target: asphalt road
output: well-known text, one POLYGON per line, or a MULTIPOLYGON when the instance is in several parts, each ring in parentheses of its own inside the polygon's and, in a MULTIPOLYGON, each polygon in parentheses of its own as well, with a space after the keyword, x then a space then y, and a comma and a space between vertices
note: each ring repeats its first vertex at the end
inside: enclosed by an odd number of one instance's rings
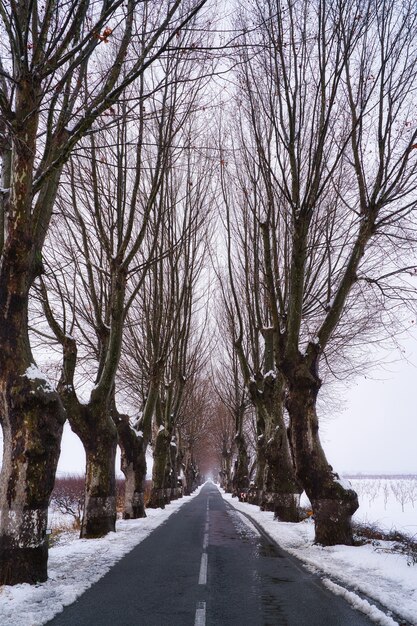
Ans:
POLYGON ((246 524, 239 513, 224 501, 214 485, 206 484, 197 497, 182 507, 111 569, 107 574, 48 624, 55 626, 299 626, 370 626, 373 622, 349 606, 346 601, 325 589, 317 576, 306 571, 298 561, 281 550, 266 537, 246 524))

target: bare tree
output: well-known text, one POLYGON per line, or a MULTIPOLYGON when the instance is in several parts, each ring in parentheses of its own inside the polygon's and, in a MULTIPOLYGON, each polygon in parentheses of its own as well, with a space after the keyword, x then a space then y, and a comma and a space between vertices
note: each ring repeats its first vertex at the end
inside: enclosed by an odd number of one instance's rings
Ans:
POLYGON ((239 81, 240 110, 246 115, 237 159, 239 172, 244 169, 246 176, 240 179, 234 201, 239 207, 251 202, 259 249, 262 253, 261 287, 269 307, 273 337, 275 366, 285 381, 291 443, 297 476, 311 500, 315 515, 316 541, 323 544, 352 543, 351 518, 358 505, 356 493, 339 478, 328 463, 320 441, 316 401, 322 382, 318 365, 338 366, 336 356, 361 334, 364 342, 375 331, 369 321, 375 322, 389 295, 398 297, 398 288, 390 279, 411 271, 395 258, 393 244, 404 237, 409 214, 416 206, 415 187, 417 172, 413 155, 416 131, 404 133, 404 122, 409 116, 416 67, 412 31, 416 18, 409 5, 398 8, 394 2, 338 3, 300 1, 280 4, 261 0, 254 3, 251 21, 260 26, 248 31, 244 10, 240 22, 247 33, 239 81))
POLYGON ((29 291, 36 276, 42 272, 42 248, 49 225, 62 167, 79 139, 91 129, 94 121, 114 104, 127 85, 141 75, 164 51, 182 28, 204 4, 204 0, 194 3, 162 2, 155 11, 148 12, 147 4, 133 0, 57 2, 48 0, 43 3, 0 3, 1 57, 0 107, 8 138, 2 141, 2 157, 11 163, 4 168, 2 211, 8 209, 0 271, 0 360, 2 407, 1 418, 5 444, 1 486, 0 582, 9 584, 45 580, 47 575, 47 542, 45 534, 48 502, 58 457, 64 414, 58 395, 35 365, 28 337, 28 305, 29 291), (107 41, 115 62, 103 73, 94 65, 105 53, 107 41), (134 51, 135 41, 145 42, 138 55, 134 51), (87 84, 88 96, 82 93, 87 84))
POLYGON ((74 387, 76 341, 51 324, 64 349, 64 366, 59 388, 72 428, 82 440, 87 456, 86 499, 81 534, 82 538, 100 536, 114 529, 116 516, 114 463, 117 439, 117 433, 112 415, 116 419, 121 437, 128 436, 114 404, 114 384, 121 352, 124 324, 129 308, 143 285, 149 265, 155 262, 154 256, 160 254, 158 241, 165 221, 170 222, 169 213, 174 210, 170 197, 175 193, 170 180, 174 159, 178 162, 183 140, 181 131, 196 103, 198 73, 191 68, 197 64, 186 55, 172 52, 156 65, 153 73, 148 72, 147 80, 141 80, 113 110, 116 116, 113 127, 102 133, 96 132, 91 140, 82 142, 75 158, 71 159, 69 190, 64 187, 58 198, 58 204, 67 222, 67 232, 64 237, 70 237, 73 262, 79 266, 83 284, 80 303, 69 304, 84 309, 83 319, 89 319, 96 337, 97 371, 88 403, 80 402, 74 387), (132 101, 140 101, 139 111, 128 112, 132 101), (80 253, 82 261, 76 261, 80 253))
POLYGON ((220 467, 219 471, 220 485, 227 492, 232 493, 232 471, 233 457, 235 450, 235 422, 234 417, 222 402, 219 399, 213 406, 210 424, 210 430, 213 447, 217 454, 218 462, 220 467))
MULTIPOLYGON (((228 245, 228 269, 230 286, 227 292, 223 289, 223 301, 227 312, 230 340, 241 370, 241 377, 256 413, 256 432, 257 470, 254 489, 248 495, 249 501, 259 504, 262 509, 273 510, 276 516, 286 521, 298 521, 299 496, 302 490, 295 476, 295 471, 284 419, 284 378, 276 368, 274 358, 274 335, 269 308, 261 289, 264 279, 261 269, 259 227, 248 198, 235 217, 240 225, 234 232, 235 239, 239 242, 239 262, 234 262, 235 272, 232 267, 232 233, 229 178, 221 171, 223 198, 226 209, 226 225, 228 245)), ((238 175, 241 184, 244 177, 242 170, 238 175)), ((244 165, 251 167, 249 160, 244 165)))

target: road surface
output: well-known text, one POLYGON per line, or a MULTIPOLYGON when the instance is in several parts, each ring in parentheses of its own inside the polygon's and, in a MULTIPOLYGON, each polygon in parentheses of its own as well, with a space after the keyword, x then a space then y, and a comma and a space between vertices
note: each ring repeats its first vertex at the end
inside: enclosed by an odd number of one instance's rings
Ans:
POLYGON ((242 515, 225 502, 214 485, 206 484, 198 495, 172 515, 75 602, 48 623, 52 626, 313 626, 370 626, 373 622, 349 606, 346 601, 324 588, 318 577, 306 571, 298 561, 279 549, 272 541, 243 519, 242 515))

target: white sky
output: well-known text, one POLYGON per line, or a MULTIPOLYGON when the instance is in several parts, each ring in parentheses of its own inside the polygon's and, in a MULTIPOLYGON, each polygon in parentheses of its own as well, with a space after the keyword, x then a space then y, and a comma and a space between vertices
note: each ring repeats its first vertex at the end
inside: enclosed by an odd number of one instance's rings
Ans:
POLYGON ((390 365, 389 371, 377 371, 356 379, 344 393, 344 409, 333 418, 326 419, 320 426, 321 439, 329 461, 336 471, 343 473, 417 473, 417 407, 415 390, 417 389, 417 340, 409 339, 401 344, 406 348, 407 361, 399 361, 390 365))

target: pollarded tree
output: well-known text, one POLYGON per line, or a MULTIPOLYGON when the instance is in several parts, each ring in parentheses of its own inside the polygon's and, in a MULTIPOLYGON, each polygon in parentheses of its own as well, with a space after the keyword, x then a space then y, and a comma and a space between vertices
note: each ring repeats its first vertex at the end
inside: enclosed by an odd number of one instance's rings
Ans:
MULTIPOLYGON (((223 293, 224 305, 227 313, 230 341, 240 367, 242 379, 256 414, 256 474, 255 485, 248 497, 250 501, 260 505, 262 509, 273 510, 276 516, 286 521, 299 521, 298 511, 301 489, 295 475, 295 470, 284 419, 284 397, 285 385, 283 377, 275 365, 274 334, 270 312, 262 288, 264 280, 261 267, 262 246, 259 240, 259 224, 253 213, 254 208, 248 194, 244 195, 244 204, 240 205, 234 218, 234 228, 231 222, 230 189, 234 186, 222 167, 221 175, 223 190, 223 199, 226 209, 226 222, 228 249, 229 294, 223 293), (239 254, 232 258, 232 236, 238 243, 239 254)), ((241 184, 245 177, 245 168, 230 175, 241 184)), ((244 165, 256 176, 254 161, 249 155, 244 165)), ((246 185, 251 184, 248 178, 246 185)))
MULTIPOLYGON (((340 479, 328 463, 320 441, 316 401, 322 382, 319 365, 361 332, 363 339, 375 329, 365 323, 375 319, 374 285, 387 296, 394 277, 402 271, 393 243, 403 239, 409 213, 416 207, 417 167, 413 152, 417 132, 405 133, 403 128, 409 117, 416 69, 413 29, 417 18, 410 6, 392 2, 336 3, 299 1, 280 5, 264 0, 255 3, 253 16, 260 26, 247 36, 256 45, 257 55, 243 54, 240 97, 247 116, 247 142, 256 158, 257 174, 241 187, 236 201, 244 205, 246 193, 253 199, 253 217, 259 225, 259 240, 263 255, 262 286, 269 306, 274 336, 274 360, 287 385, 286 404, 290 419, 290 436, 298 477, 310 498, 315 515, 316 541, 323 544, 352 543, 351 518, 358 505, 356 493, 340 479)), ((383 320, 382 308, 376 311, 383 320)))
POLYGON ((114 386, 122 345, 125 322, 129 308, 144 284, 146 274, 151 264, 155 264, 164 223, 170 221, 169 213, 176 210, 168 200, 173 192, 170 184, 174 159, 178 160, 183 149, 182 129, 195 106, 202 66, 183 51, 170 51, 146 76, 126 92, 123 100, 113 107, 114 120, 111 127, 81 142, 69 164, 68 185, 65 173, 57 200, 57 207, 66 223, 66 228, 57 220, 57 240, 50 243, 54 249, 67 249, 73 264, 77 266, 77 285, 66 285, 67 304, 78 327, 78 340, 71 334, 63 332, 51 319, 51 307, 47 308, 48 317, 64 352, 64 364, 58 388, 72 428, 81 439, 86 453, 86 499, 80 537, 97 537, 115 529, 116 512, 115 493, 115 458, 117 435, 114 417, 121 437, 128 435, 115 407, 114 386), (93 338, 96 366, 93 388, 88 401, 80 401, 75 389, 77 343, 82 343, 86 335, 93 338), (78 296, 71 302, 74 286, 78 296), (79 324, 75 310, 82 312, 79 324), (131 107, 137 100, 139 107, 131 107))
MULTIPOLYGON (((233 325, 230 308, 227 303, 227 297, 222 286, 222 298, 217 315, 217 324, 219 332, 216 361, 213 365, 213 387, 223 408, 220 412, 227 411, 234 423, 234 439, 233 446, 227 446, 227 429, 223 432, 222 453, 222 469, 225 473, 226 491, 232 490, 233 495, 237 495, 249 487, 249 462, 245 432, 245 419, 248 406, 248 396, 240 368, 238 356, 231 340, 233 333, 233 325)), ((227 425, 220 419, 219 424, 227 425)))
POLYGON ((235 451, 235 417, 220 399, 213 403, 210 421, 210 437, 214 451, 218 461, 220 484, 223 489, 229 493, 232 493, 232 471, 233 459, 235 451))
POLYGON ((0 273, 0 367, 2 406, 1 419, 5 444, 1 478, 0 582, 10 584, 45 580, 47 575, 47 508, 58 457, 64 414, 58 395, 35 365, 28 336, 28 306, 29 292, 34 280, 42 271, 42 248, 48 229, 62 168, 79 139, 90 131, 95 120, 115 103, 126 86, 135 80, 161 55, 178 33, 206 1, 191 3, 162 1, 150 11, 147 4, 137 0, 84 1, 4 2, 0 3, 1 57, 0 103, 3 128, 8 134, 2 141, 3 174, 1 210, 7 209, 7 220, 0 220, 3 225, 0 273), (96 64, 105 53, 106 43, 112 50, 113 64, 104 72, 96 64), (140 55, 134 52, 137 40, 143 42, 140 55))
POLYGON ((210 235, 211 203, 211 166, 200 158, 196 161, 196 154, 191 154, 183 170, 177 169, 170 185, 170 200, 178 209, 172 220, 164 224, 162 243, 169 251, 162 260, 159 278, 162 290, 159 306, 164 326, 171 328, 169 347, 155 411, 156 433, 153 452, 153 482, 149 506, 162 506, 165 500, 169 500, 169 491, 176 486, 177 462, 170 463, 170 457, 175 443, 175 455, 178 450, 175 439, 175 433, 180 415, 186 389, 187 380, 195 375, 205 357, 204 345, 199 312, 203 295, 200 279, 205 268, 210 235), (180 236, 180 244, 174 247, 180 236))

